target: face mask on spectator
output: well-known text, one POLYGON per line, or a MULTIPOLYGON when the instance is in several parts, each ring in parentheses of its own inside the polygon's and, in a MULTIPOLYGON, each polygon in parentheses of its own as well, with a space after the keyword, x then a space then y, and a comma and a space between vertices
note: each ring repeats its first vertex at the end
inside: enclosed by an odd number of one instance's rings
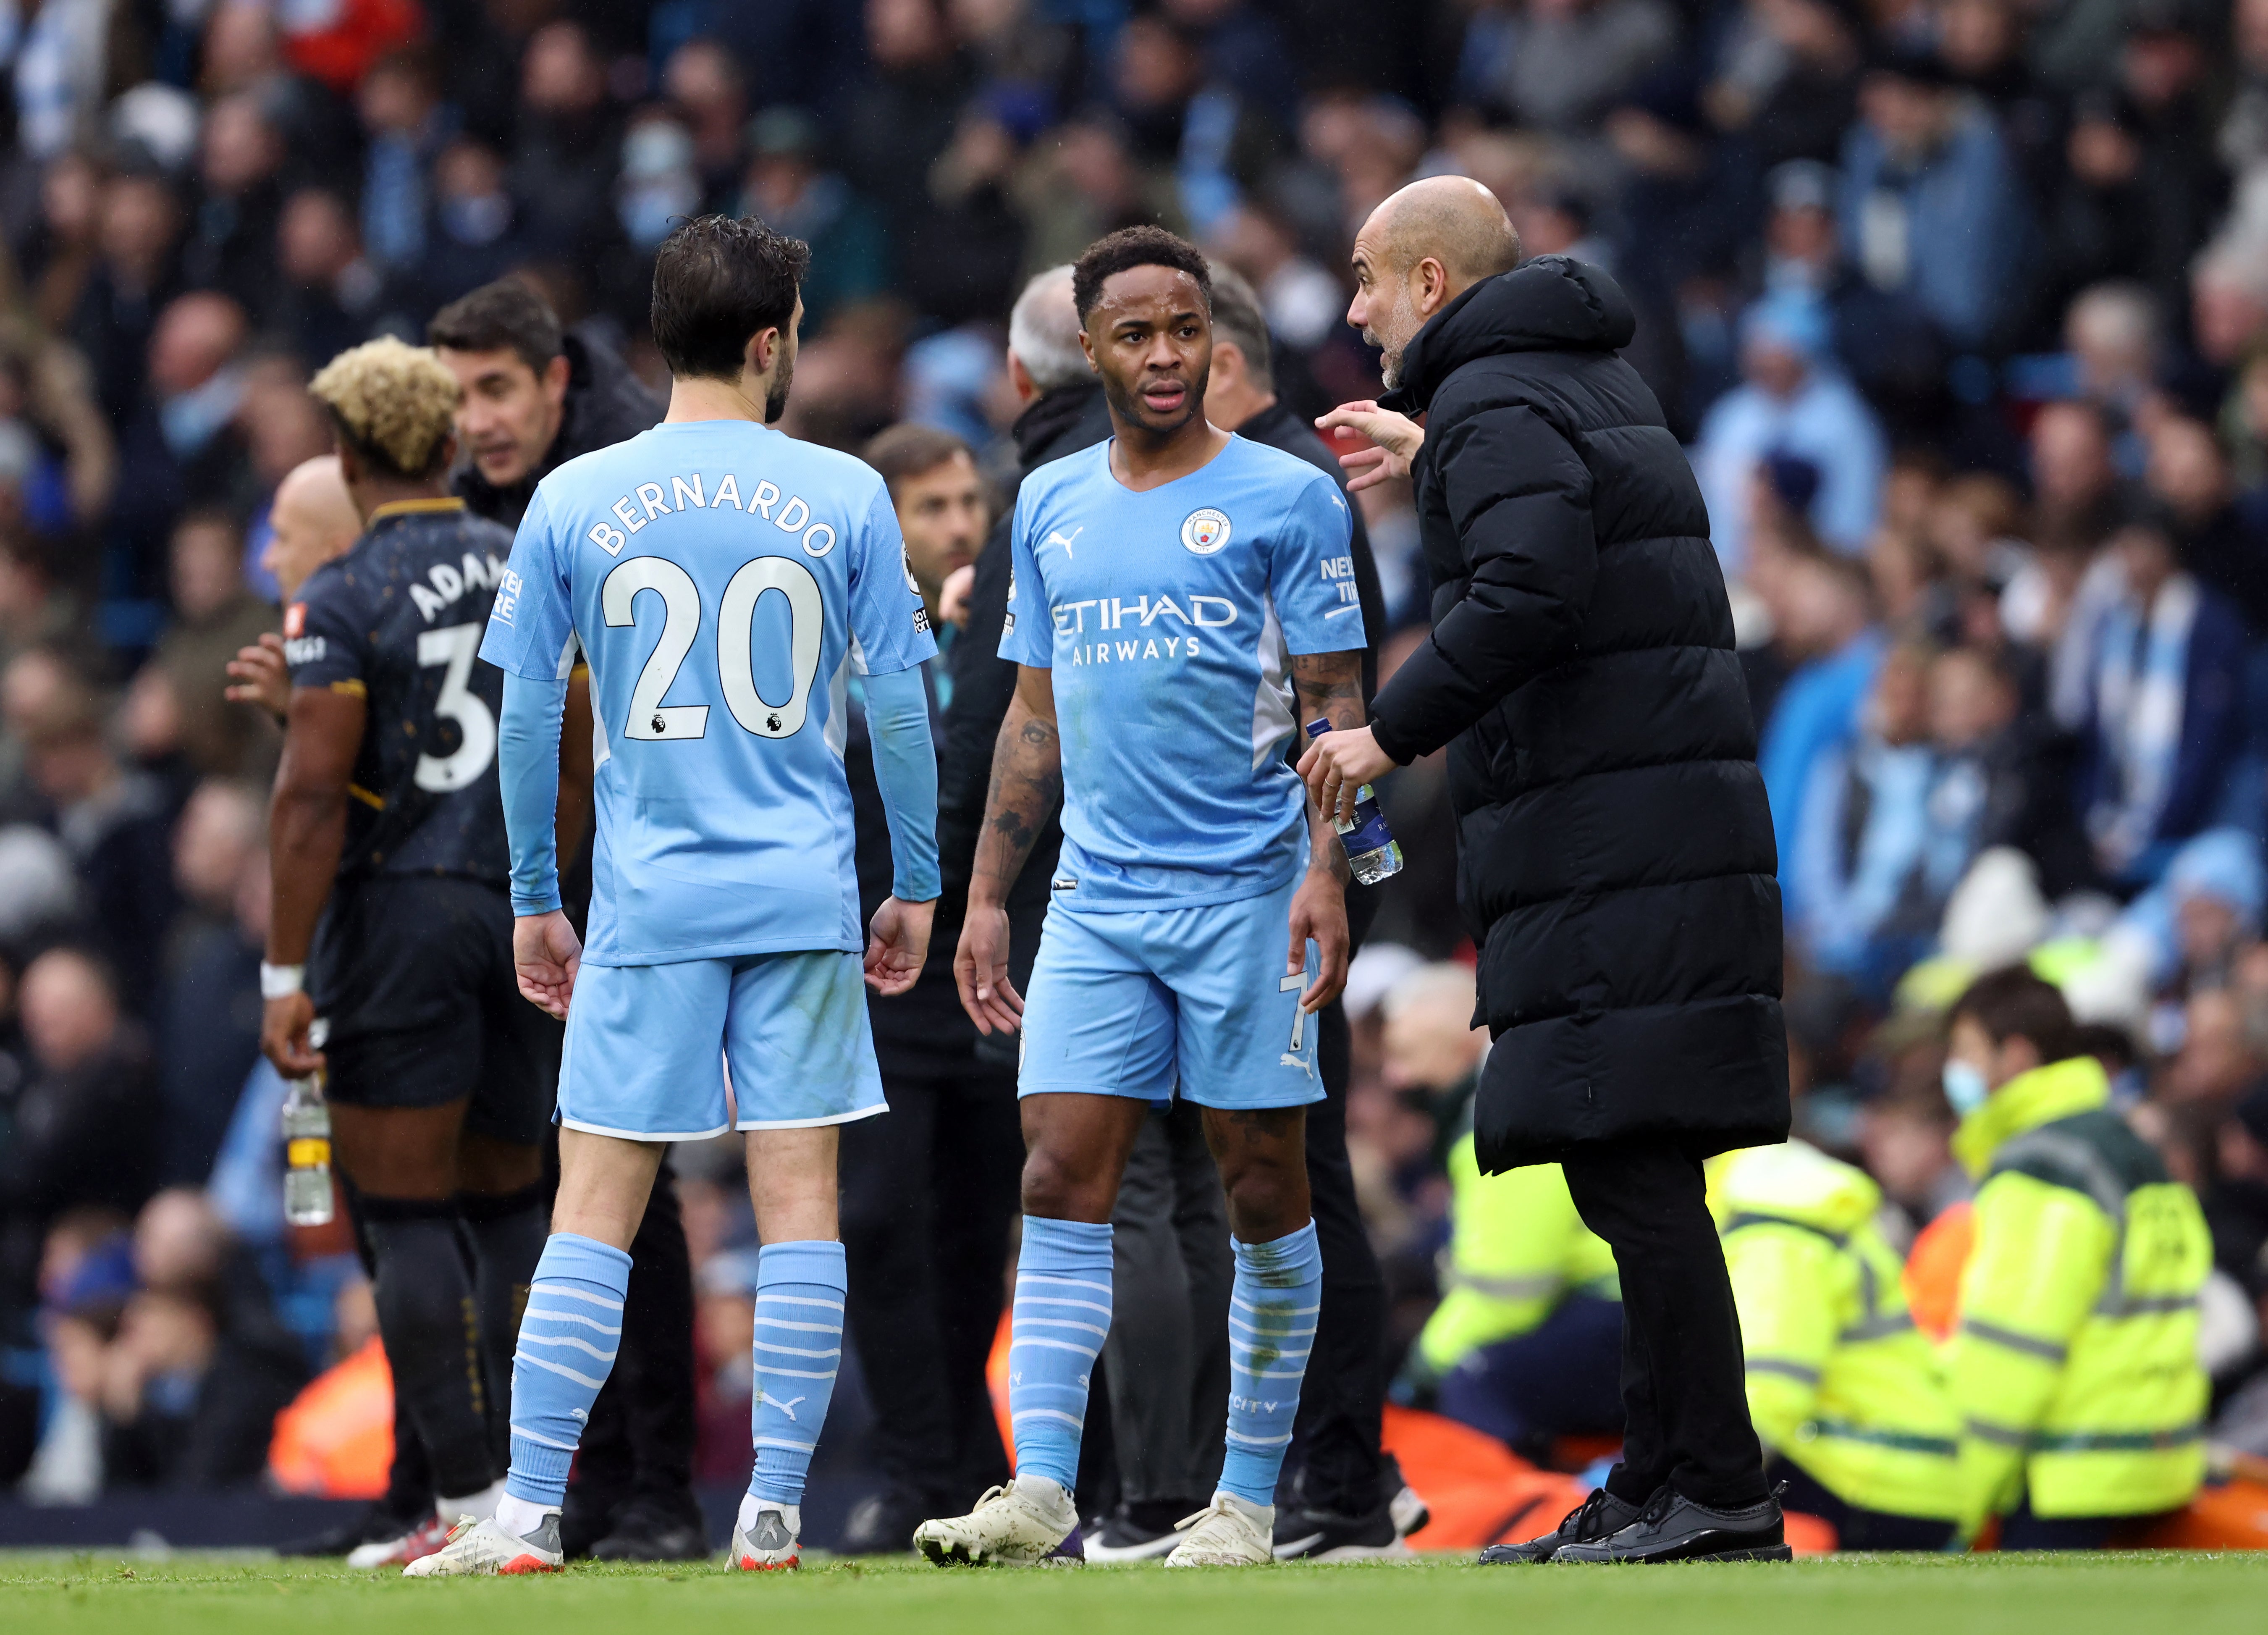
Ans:
POLYGON ((1960 1060, 1948 1060, 1942 1070, 1941 1081, 1948 1101, 1958 1116, 1966 1118, 1984 1104, 1992 1093, 1983 1072, 1972 1064, 1960 1060))

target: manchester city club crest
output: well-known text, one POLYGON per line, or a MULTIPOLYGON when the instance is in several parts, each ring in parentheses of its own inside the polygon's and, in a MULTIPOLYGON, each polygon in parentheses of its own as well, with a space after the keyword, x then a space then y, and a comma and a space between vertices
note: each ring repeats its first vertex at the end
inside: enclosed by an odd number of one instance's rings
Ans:
POLYGON ((1216 553, 1228 542, 1232 530, 1230 519, 1222 511, 1208 507, 1193 512, 1181 526, 1181 539, 1186 549, 1195 554, 1204 556, 1216 553))

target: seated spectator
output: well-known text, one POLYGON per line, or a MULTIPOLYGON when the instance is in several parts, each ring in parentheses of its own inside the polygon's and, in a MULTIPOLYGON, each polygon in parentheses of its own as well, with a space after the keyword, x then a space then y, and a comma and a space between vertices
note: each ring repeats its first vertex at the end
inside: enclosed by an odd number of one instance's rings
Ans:
MULTIPOLYGON (((171 806, 166 787, 150 774, 123 766, 111 747, 95 699, 84 681, 67 673, 53 695, 23 724, 29 781, 51 814, 53 829, 70 855, 79 881, 90 937, 115 975, 118 995, 136 1015, 146 1014, 154 995, 158 968, 174 902, 170 854, 171 806)), ((23 654, 10 667, 9 678, 48 660, 48 654, 23 654)))
POLYGON ((1786 291, 1762 301, 1742 319, 1742 383, 1717 402, 1704 419, 1693 452, 1694 464, 1711 516, 1712 537, 1729 578, 1742 575, 1748 559, 1749 485, 1756 465, 1771 453, 1799 455, 1818 468, 1821 481, 1810 517, 1821 537, 1841 551, 1861 550, 1878 515, 1887 447, 1874 414, 1828 356, 1825 313, 1815 297, 1786 291))
POLYGON ((1934 55, 1906 49, 1881 60, 1866 77, 1860 94, 1861 122, 1851 129, 1843 145, 1839 220, 1846 253, 1876 288, 1910 293, 1956 349, 1984 348, 2023 306, 2022 267, 2031 221, 2024 193, 1992 115, 1955 92, 1946 67, 1934 55))
POLYGON ((276 295, 273 265, 275 234, 284 199, 279 180, 286 159, 284 144, 255 92, 244 92, 221 98, 206 112, 201 134, 199 168, 202 196, 182 248, 182 271, 192 287, 217 290, 252 313, 262 313, 276 295))
POLYGON ((1925 1092, 1888 1094, 1871 1102, 1863 1110, 1859 1129, 1859 1147, 1866 1173, 1881 1189, 1886 1211, 1903 1215, 1906 1241, 1973 1194, 1973 1184, 1953 1156, 1949 1140, 1955 1124, 1940 1091, 1933 1085, 1925 1092))
POLYGON ((1411 969, 1395 979, 1382 998, 1382 1057, 1378 1079, 1351 1089, 1348 1114, 1350 1154, 1366 1216, 1384 1251, 1431 1255, 1447 1205, 1440 1166, 1448 1146, 1446 1132, 1464 1122, 1488 1043, 1486 1032, 1472 1027, 1474 975, 1461 964, 1440 962, 1411 969))
POLYGON ((693 136, 696 161, 703 192, 701 210, 709 212, 728 210, 740 181, 747 136, 747 105, 744 74, 733 54, 713 39, 696 38, 672 52, 662 71, 663 91, 693 136))
POLYGON ((200 785, 184 809, 174 839, 174 875, 187 909, 170 938, 156 1020, 166 1147, 163 1173, 171 1184, 202 1186, 210 1175, 247 1074, 259 1057, 260 999, 257 972, 267 925, 250 912, 263 904, 265 861, 263 800, 253 786, 211 778, 200 785))
POLYGON ((52 1384, 47 1421, 22 1491, 33 1503, 85 1504, 99 1496, 104 1481, 102 1395, 107 1354, 136 1281, 128 1219, 107 1209, 70 1211, 48 1233, 40 1271, 39 1333, 52 1384))
POLYGON ((497 150, 469 136, 460 136, 443 148, 433 166, 434 215, 421 272, 426 301, 437 306, 453 301, 475 289, 500 278, 526 259, 526 247, 518 232, 516 207, 505 186, 506 163, 497 150))
MULTIPOLYGON (((250 477, 244 440, 233 423, 246 389, 242 357, 248 332, 245 312, 227 296, 209 291, 188 294, 168 305, 157 321, 149 349, 148 392, 122 425, 119 439, 122 463, 132 478, 122 485, 107 527, 114 549, 123 559, 112 573, 112 593, 154 600, 162 594, 164 554, 176 518, 187 508, 240 507, 250 498, 250 477)), ((108 633, 114 641, 129 642, 141 627, 116 626, 108 633)), ((153 605, 145 613, 152 637, 162 609, 153 605)))
POLYGON ((8 1133, 0 1145, 0 1307, 29 1308, 48 1226, 70 1210, 96 1206, 131 1214, 154 1189, 158 1170, 158 1110, 140 1035, 122 1016, 111 980, 95 959, 66 946, 44 953, 25 969, 19 1007, 30 1057, 28 1079, 15 1099, 8 1133))
MULTIPOLYGON (((2130 282, 2110 282, 2082 290, 2066 312, 2063 327, 2065 342, 2076 375, 2074 384, 2082 400, 2096 405, 2110 423, 2123 432, 2132 426, 2148 398, 2156 389, 2162 362, 2164 319, 2147 289, 2130 282)), ((2119 448, 2122 470, 2133 471, 2131 445, 2119 448)))
POLYGON ((277 628, 276 608, 254 595, 243 581, 241 531, 225 513, 199 511, 187 515, 173 531, 170 578, 175 616, 150 661, 152 676, 166 689, 179 727, 177 747, 195 772, 208 776, 266 777, 278 749, 273 722, 263 712, 225 698, 226 666, 240 649, 277 628))
POLYGON ((1766 594, 1775 628, 1774 644, 1785 650, 1793 667, 1762 730, 1758 762, 1771 807, 1787 915, 1795 923, 1802 912, 1793 865, 1803 810, 1819 759, 1851 736, 1885 651, 1885 638, 1869 620, 1868 586, 1861 568, 1834 558, 1795 557, 1781 566, 1766 594))
POLYGON ((2117 474, 2113 460, 2110 427, 2100 407, 2084 401, 2066 401, 2045 405, 2034 420, 2029 442, 2029 463, 2035 501, 2036 537, 2043 544, 2092 548, 2110 532, 2116 520, 2117 474))
POLYGON ((2257 241, 2226 233, 2198 254, 2190 267, 2191 328, 2197 352, 2203 362, 2217 370, 2233 370, 2268 336, 2268 260, 2257 241))
POLYGON ((70 337, 92 371, 96 400, 111 427, 122 428, 135 411, 144 394, 155 320, 181 289, 175 253, 181 232, 181 205, 163 178, 143 168, 127 168, 107 178, 101 188, 96 236, 99 255, 69 321, 70 337))
POLYGON ((1717 72, 1704 93, 1713 122, 1727 132, 1745 132, 1762 166, 1832 160, 1854 114, 1866 46, 1853 16, 1822 0, 1751 0, 1726 33, 1717 72))
POLYGON ((1931 738, 1933 653, 1906 645, 1891 652, 1882 662, 1858 735, 1819 757, 1803 804, 1794 860, 1801 915, 1792 925, 1815 968, 1846 979, 1875 1005, 1885 1001, 1899 976, 1931 950, 1948 901, 1975 854, 1985 795, 1977 767, 1966 761, 1941 762, 1931 738))
POLYGON ((1969 858, 1994 847, 2018 847, 2034 862, 2045 895, 2053 899, 2091 885, 2095 876, 2087 841, 2072 810, 2066 761, 2059 745, 2039 719, 2021 711, 2017 682, 1981 647, 1961 647, 1944 652, 1933 662, 1929 677, 1931 739, 1937 759, 1931 795, 1934 822, 1967 832, 1969 858))
POLYGON ((2213 1237, 2216 1266, 2240 1284, 2259 1309, 2264 1329, 2268 1327, 2268 1085, 2256 1086, 2240 1101, 2215 1132, 2215 1180, 2202 1202, 2213 1237))
POLYGON ((698 213, 702 189, 692 136, 681 123, 664 112, 648 111, 633 119, 624 136, 615 201, 616 219, 633 247, 642 253, 651 254, 672 230, 672 224, 698 213))
POLYGON ((277 231, 273 268, 283 287, 276 306, 276 325, 300 357, 316 369, 339 353, 372 337, 387 314, 387 281, 364 255, 359 229, 352 212, 338 194, 307 188, 294 193, 283 209, 277 231))
POLYGON ((414 48, 391 53, 375 63, 356 92, 357 110, 365 135, 361 194, 361 235, 372 263, 386 275, 414 275, 418 271, 426 250, 432 212, 427 173, 453 122, 442 106, 438 64, 429 50, 414 48))
POLYGON ((1672 60, 1679 43, 1678 12, 1659 0, 1546 0, 1519 11, 1480 12, 1469 25, 1461 66, 1465 94, 1484 106, 1504 110, 1521 126, 1570 135, 1590 134, 1609 108, 1654 66, 1672 60))
POLYGON ((1959 1468, 1961 1423, 1941 1381, 1931 1342, 1915 1329, 1901 1286, 1902 1260, 1874 1224, 1883 1193, 1864 1172, 1800 1141, 1725 1154, 1711 1164, 1711 1203, 1719 1224, 1746 1353, 1746 1396, 1771 1478, 1786 1482, 1785 1507, 1822 1516, 1836 1527, 1840 1550, 1940 1550, 1951 1539, 1963 1513, 1959 1468))
POLYGON ((2246 760, 2245 630, 2235 607, 2184 570, 2176 553, 2174 524, 2161 508, 2146 503, 2137 505, 2110 543, 2124 584, 2097 629, 2086 688, 2086 711, 2077 800, 2099 865, 2106 878, 2133 889, 2159 877, 2177 843, 2218 822, 2244 822, 2250 792, 2235 787, 2246 760))
POLYGON ((2239 509, 2228 460, 2213 431, 2200 421, 2170 416, 2154 427, 2147 441, 2146 482, 2150 492, 2165 505, 2183 567, 2235 606, 2256 637, 2268 635, 2268 537, 2264 537, 2264 518, 2239 509))
POLYGON ((124 1484, 210 1490, 252 1482, 264 1471, 273 1421, 307 1377, 298 1342, 276 1322, 263 1287, 200 1194, 178 1189, 159 1194, 143 1212, 135 1234, 135 1263, 140 1286, 126 1304, 103 1365, 104 1463, 110 1481, 124 1484))
POLYGON ((888 243, 880 217, 840 174, 822 166, 819 128, 807 114, 793 107, 766 110, 749 125, 748 141, 752 154, 739 195, 738 212, 759 217, 779 232, 803 239, 813 247, 812 270, 802 287, 806 334, 817 335, 838 305, 872 299, 888 285, 888 243))

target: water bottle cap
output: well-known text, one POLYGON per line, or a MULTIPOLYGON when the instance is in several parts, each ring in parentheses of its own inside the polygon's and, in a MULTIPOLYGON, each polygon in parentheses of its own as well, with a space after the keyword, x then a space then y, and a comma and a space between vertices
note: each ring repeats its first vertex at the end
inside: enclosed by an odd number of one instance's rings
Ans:
POLYGON ((1327 717, 1308 723, 1306 728, 1308 736, 1312 739, 1320 737, 1334 730, 1334 725, 1327 717))

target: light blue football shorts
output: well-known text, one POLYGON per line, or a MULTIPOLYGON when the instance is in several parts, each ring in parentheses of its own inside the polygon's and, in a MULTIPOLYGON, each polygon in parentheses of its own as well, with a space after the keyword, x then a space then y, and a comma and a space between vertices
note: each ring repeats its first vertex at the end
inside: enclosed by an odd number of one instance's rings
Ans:
POLYGON ((558 1118, 563 1128, 643 1141, 699 1140, 726 1131, 838 1124, 887 1110, 870 1030, 859 954, 827 951, 764 954, 645 966, 580 967, 570 1006, 558 1088, 558 1118), (728 1109, 725 1072, 729 1071, 734 1104, 728 1109))
POLYGON ((1178 1094, 1203 1106, 1240 1110, 1300 1106, 1325 1099, 1316 1064, 1317 1018, 1301 1013, 1298 998, 1318 968, 1313 944, 1305 952, 1305 975, 1287 976, 1288 913, 1300 875, 1266 895, 1226 902, 1149 912, 1079 912, 1051 903, 1029 983, 1023 1020, 1019 1095, 1055 1093, 1108 1094, 1156 1101, 1178 1094))

